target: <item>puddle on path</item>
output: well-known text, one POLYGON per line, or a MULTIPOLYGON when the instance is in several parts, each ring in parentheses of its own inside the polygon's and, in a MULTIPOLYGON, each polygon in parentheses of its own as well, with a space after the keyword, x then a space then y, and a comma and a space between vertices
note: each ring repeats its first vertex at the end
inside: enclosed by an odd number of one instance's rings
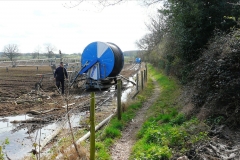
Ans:
MULTIPOLYGON (((130 82, 128 82, 126 86, 127 89, 123 91, 122 90, 122 95, 121 100, 122 102, 126 102, 129 98, 129 94, 135 90, 136 90, 136 89, 132 83, 130 82)), ((135 75, 134 77, 130 77, 129 80, 133 82, 136 82, 134 81, 135 75)))

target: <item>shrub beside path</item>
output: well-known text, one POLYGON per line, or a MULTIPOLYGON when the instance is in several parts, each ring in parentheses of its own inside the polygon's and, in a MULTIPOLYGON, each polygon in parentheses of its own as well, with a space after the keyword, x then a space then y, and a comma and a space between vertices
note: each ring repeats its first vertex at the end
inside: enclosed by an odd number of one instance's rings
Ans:
POLYGON ((156 100, 158 99, 160 92, 160 88, 158 83, 154 80, 153 81, 154 85, 154 89, 153 93, 149 99, 145 102, 144 102, 142 107, 141 109, 137 111, 136 116, 124 129, 122 132, 122 137, 116 141, 110 149, 111 154, 111 158, 114 160, 128 160, 130 156, 132 147, 136 141, 136 135, 141 128, 142 124, 145 122, 146 118, 147 120, 146 113, 149 107, 153 105, 156 100))

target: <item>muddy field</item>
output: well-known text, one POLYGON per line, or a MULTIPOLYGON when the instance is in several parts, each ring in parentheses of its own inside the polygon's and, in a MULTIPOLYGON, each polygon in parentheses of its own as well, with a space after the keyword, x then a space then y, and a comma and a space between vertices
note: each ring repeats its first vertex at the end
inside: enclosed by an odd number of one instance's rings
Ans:
MULTIPOLYGON (((29 111, 36 110, 49 110, 55 108, 61 108, 66 102, 64 99, 57 91, 53 77, 53 74, 50 66, 43 66, 41 67, 35 67, 22 67, 8 68, 8 70, 5 68, 0 68, 0 116, 4 117, 4 116, 24 114, 29 111), (38 74, 45 74, 42 83, 42 87, 38 93, 35 89, 35 84, 41 80, 41 76, 38 74)), ((120 74, 126 77, 131 76, 136 73, 136 70, 128 70, 132 67, 130 64, 126 64, 120 74)), ((81 93, 81 90, 75 89, 70 89, 68 93, 77 95, 81 93)))
MULTIPOLYGON (((39 105, 46 107, 40 103, 40 99, 35 99, 29 95, 27 94, 32 93, 34 93, 35 88, 35 84, 40 81, 41 77, 36 74, 41 74, 52 73, 51 68, 46 66, 42 66, 44 67, 38 67, 38 71, 36 67, 22 67, 8 68, 8 70, 5 69, 7 68, 0 68, 0 116, 13 115, 15 115, 23 113, 31 109, 35 109, 39 108, 39 105)), ((55 88, 53 80, 50 80, 50 77, 46 78, 44 78, 43 85, 44 83, 43 89, 47 92, 55 91, 54 90, 55 88)), ((52 79, 53 75, 53 73, 51 77, 52 79)))

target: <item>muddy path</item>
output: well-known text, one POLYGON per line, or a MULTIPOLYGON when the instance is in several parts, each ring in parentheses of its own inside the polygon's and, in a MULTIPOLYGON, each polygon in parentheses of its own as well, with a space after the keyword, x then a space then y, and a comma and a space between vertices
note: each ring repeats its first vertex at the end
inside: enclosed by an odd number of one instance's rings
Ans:
POLYGON ((118 159, 124 160, 128 160, 131 152, 132 147, 136 141, 136 135, 137 133, 140 129, 143 123, 146 119, 147 118, 146 115, 147 109, 151 106, 152 106, 159 96, 160 92, 160 88, 157 82, 155 80, 154 83, 154 91, 152 94, 151 98, 146 101, 143 105, 141 109, 136 113, 136 117, 126 126, 122 132, 122 137, 114 143, 110 150, 111 154, 111 158, 114 160, 120 160, 118 159))

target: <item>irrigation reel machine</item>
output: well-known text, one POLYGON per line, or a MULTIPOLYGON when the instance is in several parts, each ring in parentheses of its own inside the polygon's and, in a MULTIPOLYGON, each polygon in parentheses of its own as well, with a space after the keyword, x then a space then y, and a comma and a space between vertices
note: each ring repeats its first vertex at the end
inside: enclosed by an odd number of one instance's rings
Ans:
POLYGON ((93 42, 86 46, 82 54, 81 61, 81 69, 71 81, 70 79, 71 85, 69 86, 75 86, 81 84, 80 86, 84 89, 99 89, 99 90, 111 87, 114 84, 116 84, 117 77, 121 71, 124 65, 124 59, 123 54, 121 50, 118 46, 113 43, 107 42, 102 42, 96 41, 98 42, 93 42))

